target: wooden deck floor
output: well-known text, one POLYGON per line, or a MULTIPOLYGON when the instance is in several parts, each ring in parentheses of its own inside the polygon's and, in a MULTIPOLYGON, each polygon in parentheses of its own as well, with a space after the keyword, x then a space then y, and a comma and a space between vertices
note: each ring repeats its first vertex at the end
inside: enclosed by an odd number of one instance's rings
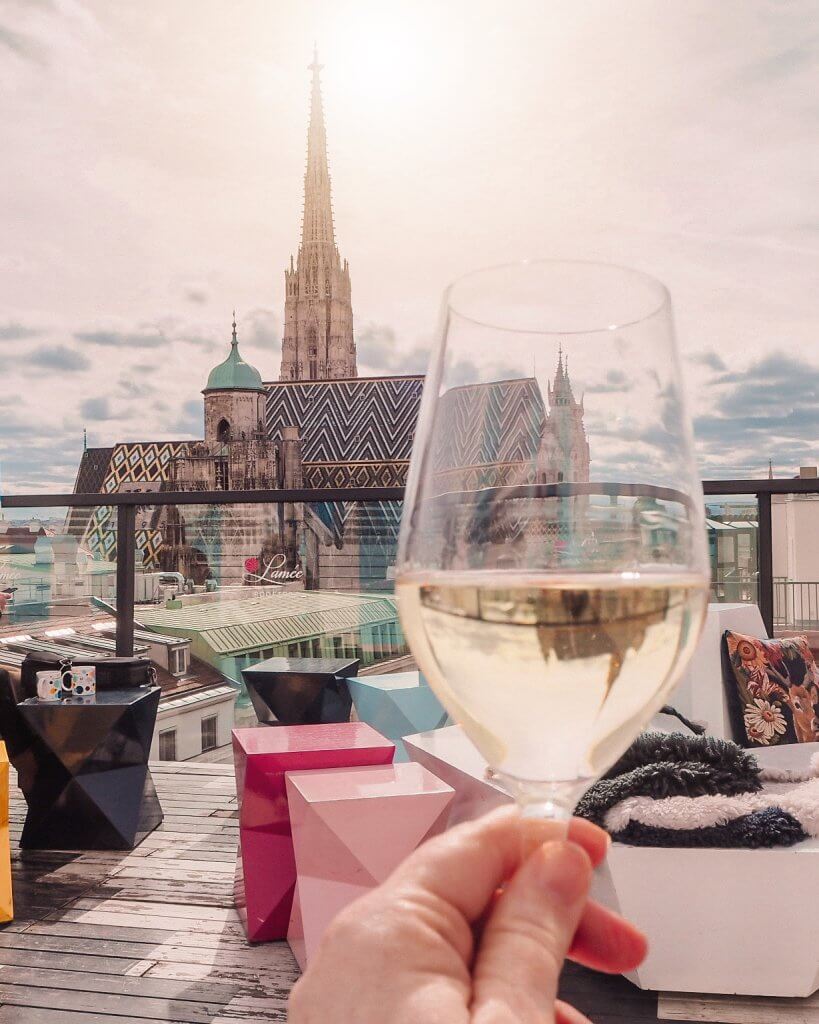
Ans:
POLYGON ((0 930, 0 1024, 142 1024, 148 1020, 186 1024, 230 1024, 286 1020, 286 998, 299 972, 286 943, 249 947, 232 903, 238 827, 233 771, 229 765, 166 763, 151 765, 165 817, 164 824, 132 852, 88 853, 19 852, 17 845, 26 807, 11 776, 11 822, 15 920, 0 930))
MULTIPOLYGON (((165 816, 164 824, 131 853, 92 853, 20 852, 17 845, 26 807, 11 775, 11 822, 15 920, 0 928, 0 1024, 138 1024, 155 1021, 195 1024, 286 1021, 286 999, 299 971, 285 942, 250 947, 232 904, 238 827, 233 769, 228 764, 162 763, 151 765, 165 816)), ((601 976, 569 964, 563 976, 562 995, 599 1024, 649 1024, 658 1020, 658 995, 641 991, 622 978, 601 976)), ((677 1006, 665 999, 660 1012, 661 1019, 690 1020, 768 1022, 817 1020, 800 1000, 784 1007, 755 1005, 746 1017, 744 1008, 683 1004, 677 1006)), ((813 1014, 819 1013, 819 1005, 809 1001, 813 1014)))

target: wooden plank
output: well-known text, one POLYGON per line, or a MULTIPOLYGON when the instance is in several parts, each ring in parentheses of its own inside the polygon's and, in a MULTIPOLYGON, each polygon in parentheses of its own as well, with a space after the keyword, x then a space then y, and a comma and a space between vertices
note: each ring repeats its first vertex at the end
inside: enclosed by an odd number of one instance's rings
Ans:
POLYGON ((195 985, 170 979, 124 976, 114 976, 70 970, 11 966, 0 966, 0 985, 31 987, 90 993, 108 993, 114 995, 136 996, 156 999, 202 1003, 212 1003, 220 1007, 239 993, 239 986, 212 985, 203 981, 195 985))
POLYGON ((172 941, 160 942, 137 941, 120 938, 121 930, 90 938, 86 929, 75 929, 77 934, 66 934, 73 925, 56 934, 50 929, 44 934, 32 931, 25 931, 11 935, 0 934, 0 963, 4 959, 6 949, 10 946, 22 950, 42 950, 92 956, 113 956, 148 963, 186 965, 218 969, 241 968, 298 976, 298 969, 287 944, 282 942, 255 946, 240 944, 219 943, 208 948, 185 946, 172 941))
POLYGON ((176 999, 171 1000, 103 993, 90 994, 66 989, 38 988, 27 986, 7 985, 0 982, 0 1004, 12 1006, 51 1008, 57 1005, 69 1012, 80 1013, 91 1009, 95 1012, 167 1022, 171 1020, 184 1024, 212 1024, 216 1011, 223 1008, 216 1004, 189 1002, 176 999))
POLYGON ((39 950, 27 948, 0 948, 0 973, 4 967, 16 966, 66 971, 70 970, 101 974, 121 975, 138 973, 143 974, 154 965, 154 961, 147 962, 140 959, 102 955, 96 956, 85 955, 67 951, 58 947, 54 950, 39 950))
MULTIPOLYGON (((63 1009, 15 1006, 0 1006, 0 1024, 145 1024, 142 1017, 115 1015, 93 1012, 69 1012, 63 1009)), ((181 1024, 177 1021, 166 1021, 165 1024, 181 1024)), ((237 1024, 234 1018, 233 1024, 237 1024)), ((215 1024, 215 1020, 210 1023, 215 1024)))
POLYGON ((234 909, 229 909, 192 907, 181 903, 164 903, 148 904, 124 900, 101 900, 81 898, 74 901, 71 907, 71 911, 113 912, 125 915, 140 914, 147 920, 153 916, 175 921, 193 920, 198 928, 206 922, 220 925, 228 923, 239 923, 238 912, 234 909))
POLYGON ((57 921, 21 922, 21 928, 28 934, 57 934, 69 937, 82 937, 93 933, 94 937, 108 941, 117 940, 129 942, 153 943, 155 949, 169 945, 187 948, 189 958, 198 957, 202 952, 220 949, 229 949, 235 952, 252 950, 243 933, 234 934, 204 931, 200 929, 193 930, 187 927, 178 930, 164 929, 152 929, 114 922, 114 926, 109 922, 78 922, 58 920, 57 921))
MULTIPOLYGON (((61 920, 103 926, 110 928, 126 927, 135 928, 144 927, 148 929, 176 932, 180 931, 180 920, 167 918, 159 915, 147 915, 137 912, 122 912, 117 909, 114 901, 108 901, 105 910, 68 910, 46 917, 44 921, 61 920)), ((204 941, 206 936, 231 936, 244 941, 244 932, 240 924, 227 921, 209 920, 195 923, 196 932, 190 938, 198 944, 204 941)), ((189 928, 195 928, 192 923, 189 928)))
POLYGON ((658 1020, 667 1020, 692 1022, 712 1022, 716 1024, 795 1024, 819 1024, 819 992, 808 998, 782 998, 679 994, 660 994, 658 1001, 658 1020))

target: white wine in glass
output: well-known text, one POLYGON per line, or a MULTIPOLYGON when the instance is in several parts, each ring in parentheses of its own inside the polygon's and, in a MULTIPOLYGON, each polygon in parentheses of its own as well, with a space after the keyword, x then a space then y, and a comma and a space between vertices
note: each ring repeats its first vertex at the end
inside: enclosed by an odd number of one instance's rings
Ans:
POLYGON ((442 330, 426 381, 402 523, 397 582, 402 623, 416 659, 447 710, 459 722, 528 816, 567 818, 580 794, 618 758, 664 701, 689 658, 700 631, 708 590, 703 503, 683 401, 668 295, 662 285, 636 272, 600 264, 549 262, 499 268, 474 274, 451 286, 445 297, 442 330))

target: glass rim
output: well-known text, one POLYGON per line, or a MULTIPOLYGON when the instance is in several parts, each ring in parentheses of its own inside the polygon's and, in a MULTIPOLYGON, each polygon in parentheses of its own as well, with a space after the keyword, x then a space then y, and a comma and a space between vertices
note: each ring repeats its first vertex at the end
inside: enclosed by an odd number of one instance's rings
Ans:
POLYGON ((470 271, 451 282, 444 291, 443 305, 446 310, 466 321, 487 329, 521 335, 568 337, 578 335, 605 334, 635 326, 656 316, 671 304, 670 292, 660 280, 647 273, 625 265, 601 260, 549 258, 536 258, 516 261, 488 266, 470 271), (581 329, 533 328, 517 327, 479 318, 463 311, 453 299, 459 288, 482 276, 523 267, 545 268, 552 267, 586 267, 618 272, 639 281, 657 294, 657 303, 644 314, 630 319, 624 319, 615 323, 581 329))

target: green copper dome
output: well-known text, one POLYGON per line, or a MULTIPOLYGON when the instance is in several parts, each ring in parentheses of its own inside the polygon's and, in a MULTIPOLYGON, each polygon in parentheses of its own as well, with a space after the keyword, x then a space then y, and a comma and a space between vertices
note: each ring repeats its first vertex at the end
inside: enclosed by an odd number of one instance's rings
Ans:
POLYGON ((249 390, 264 391, 261 375, 257 369, 243 360, 239 352, 236 331, 236 324, 234 319, 230 354, 226 359, 212 370, 209 376, 205 390, 249 390))

